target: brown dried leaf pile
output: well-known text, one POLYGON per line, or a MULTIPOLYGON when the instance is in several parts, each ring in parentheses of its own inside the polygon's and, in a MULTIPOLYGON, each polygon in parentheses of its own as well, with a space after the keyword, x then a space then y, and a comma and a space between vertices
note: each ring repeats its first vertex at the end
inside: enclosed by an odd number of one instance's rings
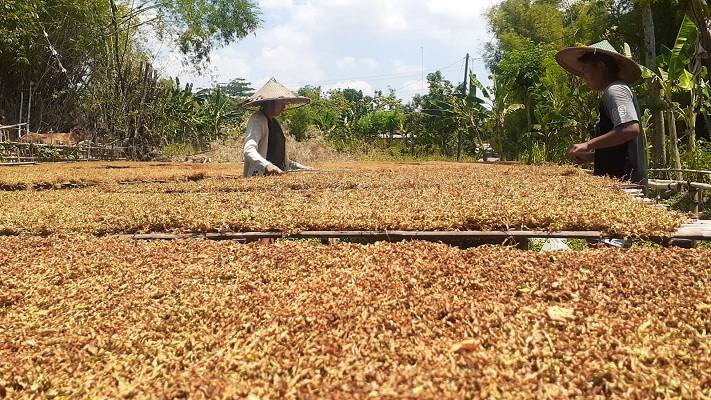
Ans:
POLYGON ((704 398, 711 396, 711 252, 702 250, 597 250, 556 255, 522 252, 504 248, 481 248, 463 251, 442 245, 416 242, 396 244, 316 246, 295 242, 266 246, 193 241, 150 243, 106 239, 0 238, 0 399, 63 396, 71 398, 301 398, 547 398, 609 396, 637 398, 667 397, 704 398))
POLYGON ((328 172, 290 174, 282 177, 219 179, 205 179, 193 182, 143 183, 124 185, 114 183, 118 178, 107 178, 105 183, 87 189, 0 192, 0 234, 45 234, 77 232, 98 235, 121 233, 180 232, 347 230, 598 230, 611 234, 632 237, 666 236, 686 218, 682 215, 646 206, 624 194, 612 180, 589 176, 572 168, 439 163, 411 164, 333 164, 328 172))
POLYGON ((80 163, 51 163, 29 166, 0 168, 0 191, 7 191, 37 189, 49 189, 93 186, 106 183, 151 181, 181 181, 198 180, 207 177, 220 177, 227 176, 238 177, 242 176, 242 165, 232 164, 177 164, 155 163, 119 162, 82 162, 80 163))

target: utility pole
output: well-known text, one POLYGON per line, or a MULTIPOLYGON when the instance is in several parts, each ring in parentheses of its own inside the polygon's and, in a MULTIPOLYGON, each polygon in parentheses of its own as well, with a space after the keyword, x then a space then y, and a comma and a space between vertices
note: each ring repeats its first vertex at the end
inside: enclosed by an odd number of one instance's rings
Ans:
POLYGON ((465 62, 464 83, 464 91, 463 93, 466 98, 467 93, 467 89, 469 76, 469 70, 468 72, 469 66, 470 54, 468 53, 467 52, 465 62))
MULTIPOLYGON (((467 89, 469 70, 468 72, 469 66, 469 60, 470 56, 467 52, 465 60, 465 74, 463 84, 463 98, 466 98, 467 94, 467 89)), ((461 157, 462 149, 462 132, 460 127, 458 134, 457 145, 457 161, 460 161, 461 157)))

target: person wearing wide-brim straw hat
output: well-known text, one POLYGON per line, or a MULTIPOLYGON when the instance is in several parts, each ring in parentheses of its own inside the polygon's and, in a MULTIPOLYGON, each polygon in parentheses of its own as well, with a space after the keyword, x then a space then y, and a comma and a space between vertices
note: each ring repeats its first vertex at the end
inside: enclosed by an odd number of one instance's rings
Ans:
POLYGON ((243 107, 259 109, 248 120, 244 149, 244 176, 278 175, 287 171, 312 169, 289 159, 286 152, 286 140, 282 129, 276 118, 288 107, 302 106, 310 103, 310 98, 298 96, 272 78, 259 90, 244 102, 243 107))
POLYGON ((630 86, 640 79, 642 71, 639 65, 632 59, 617 52, 607 40, 589 46, 567 48, 557 52, 556 61, 569 72, 583 79, 591 90, 603 92, 599 107, 599 117, 592 139, 586 142, 573 145, 568 152, 568 158, 575 162, 582 163, 594 161, 594 175, 608 176, 645 185, 648 173, 644 137, 641 122, 641 111, 635 95, 630 86))

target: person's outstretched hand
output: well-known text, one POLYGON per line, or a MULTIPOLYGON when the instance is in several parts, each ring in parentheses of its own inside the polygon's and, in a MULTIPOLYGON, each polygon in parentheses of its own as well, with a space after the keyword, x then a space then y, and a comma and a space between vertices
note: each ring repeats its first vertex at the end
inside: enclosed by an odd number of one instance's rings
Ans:
POLYGON ((265 169, 265 175, 279 175, 283 174, 283 171, 278 167, 272 164, 269 164, 265 169))
POLYGON ((577 144, 574 144, 569 150, 567 154, 568 159, 572 161, 575 161, 581 158, 582 155, 589 152, 589 147, 587 143, 581 143, 577 144))

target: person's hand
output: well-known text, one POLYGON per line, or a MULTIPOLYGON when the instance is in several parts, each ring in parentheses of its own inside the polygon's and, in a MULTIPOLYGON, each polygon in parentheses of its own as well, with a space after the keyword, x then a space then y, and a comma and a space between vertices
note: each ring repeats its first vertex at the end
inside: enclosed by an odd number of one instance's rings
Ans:
POLYGON ((592 163, 594 160, 594 152, 588 152, 576 154, 575 159, 572 161, 577 164, 585 164, 592 163))
POLYGON ((587 143, 581 143, 579 144, 574 144, 569 150, 567 154, 568 159, 572 161, 578 161, 583 159, 584 155, 590 151, 587 143))
POLYGON ((278 167, 272 164, 269 164, 265 169, 265 175, 278 175, 283 174, 283 171, 278 167))

